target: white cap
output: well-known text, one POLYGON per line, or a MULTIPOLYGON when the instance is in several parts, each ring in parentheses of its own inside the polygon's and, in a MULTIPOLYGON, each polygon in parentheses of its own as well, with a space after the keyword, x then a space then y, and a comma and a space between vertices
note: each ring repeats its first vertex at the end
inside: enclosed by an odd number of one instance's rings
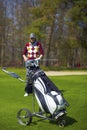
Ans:
POLYGON ((33 33, 31 33, 29 37, 32 38, 36 38, 36 35, 33 33))

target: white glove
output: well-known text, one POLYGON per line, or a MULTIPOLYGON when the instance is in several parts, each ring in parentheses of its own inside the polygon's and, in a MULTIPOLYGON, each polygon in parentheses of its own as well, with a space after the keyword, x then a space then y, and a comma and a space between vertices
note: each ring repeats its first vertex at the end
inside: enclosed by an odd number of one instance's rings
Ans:
POLYGON ((39 61, 41 58, 39 57, 35 59, 35 60, 39 61))
POLYGON ((40 61, 40 60, 43 56, 44 55, 40 55, 37 59, 36 57, 36 60, 40 61))

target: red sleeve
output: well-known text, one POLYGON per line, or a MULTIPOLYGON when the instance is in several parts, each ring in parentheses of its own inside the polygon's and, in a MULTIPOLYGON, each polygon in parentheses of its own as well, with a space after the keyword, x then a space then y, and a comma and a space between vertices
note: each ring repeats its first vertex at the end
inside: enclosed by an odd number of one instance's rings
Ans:
POLYGON ((41 43, 37 43, 39 44, 39 51, 41 52, 38 52, 42 55, 44 55, 44 51, 42 47, 41 43))
POLYGON ((22 50, 22 55, 26 55, 27 53, 27 43, 24 47, 23 52, 22 50))

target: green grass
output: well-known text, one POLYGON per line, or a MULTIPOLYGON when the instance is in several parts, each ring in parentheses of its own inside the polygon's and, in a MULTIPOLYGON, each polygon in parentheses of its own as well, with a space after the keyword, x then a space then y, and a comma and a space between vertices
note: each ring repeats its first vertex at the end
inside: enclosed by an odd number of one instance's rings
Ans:
MULTIPOLYGON (((67 122, 66 127, 62 128, 58 127, 56 124, 52 123, 51 124, 48 120, 40 121, 36 121, 40 118, 34 117, 30 126, 22 126, 19 124, 18 124, 16 116, 17 116, 17 112, 22 108, 28 108, 32 113, 32 95, 31 95, 28 97, 24 97, 24 90, 25 84, 21 82, 16 79, 11 77, 0 70, 0 130, 58 130, 64 129, 62 130, 87 130, 87 75, 75 76, 54 76, 49 78, 58 86, 58 87, 63 93, 63 94, 65 98, 69 103, 70 105, 71 106, 67 108, 68 115, 67 113, 66 122, 67 122)), ((21 69, 14 69, 11 71, 13 71, 25 78, 25 71, 21 69)), ((36 103, 36 107, 38 107, 37 105, 36 103)))

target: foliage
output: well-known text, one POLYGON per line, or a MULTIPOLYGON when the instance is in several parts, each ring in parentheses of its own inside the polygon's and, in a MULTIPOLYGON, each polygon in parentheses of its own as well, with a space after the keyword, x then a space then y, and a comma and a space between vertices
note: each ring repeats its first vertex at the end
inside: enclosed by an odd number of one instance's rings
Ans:
POLYGON ((42 0, 41 3, 41 5, 37 7, 38 6, 31 8, 32 22, 31 23, 25 30, 26 33, 31 33, 32 31, 36 33, 38 37, 39 36, 40 38, 40 36, 43 37, 43 35, 47 32, 43 31, 43 27, 45 30, 47 26, 51 26, 52 21, 54 18, 55 13, 57 9, 59 1, 56 0, 52 1, 46 0, 42 0))
POLYGON ((67 15, 67 19, 70 19, 68 20, 67 20, 68 26, 69 24, 71 31, 73 27, 75 31, 75 33, 74 35, 76 36, 78 43, 80 43, 82 46, 83 47, 87 48, 87 39, 86 41, 87 37, 87 1, 84 1, 80 0, 78 1, 79 0, 75 1, 75 2, 72 8, 68 11, 67 15))
POLYGON ((86 67, 87 61, 86 63, 87 56, 86 58, 87 52, 87 1, 85 0, 68 0, 70 1, 64 0, 13 0, 15 1, 7 0, 0 0, 0 65, 3 66, 16 65, 16 63, 20 65, 24 64, 22 56, 22 51, 24 47, 24 45, 29 39, 29 35, 31 32, 35 32, 37 36, 37 39, 41 41, 44 51, 44 59, 46 59, 46 63, 42 62, 45 66, 49 65, 50 67, 51 63, 57 66, 67 66, 67 65, 71 66, 70 63, 74 65, 76 62, 83 63, 86 67), (50 62, 49 59, 54 59, 58 62, 50 62))

